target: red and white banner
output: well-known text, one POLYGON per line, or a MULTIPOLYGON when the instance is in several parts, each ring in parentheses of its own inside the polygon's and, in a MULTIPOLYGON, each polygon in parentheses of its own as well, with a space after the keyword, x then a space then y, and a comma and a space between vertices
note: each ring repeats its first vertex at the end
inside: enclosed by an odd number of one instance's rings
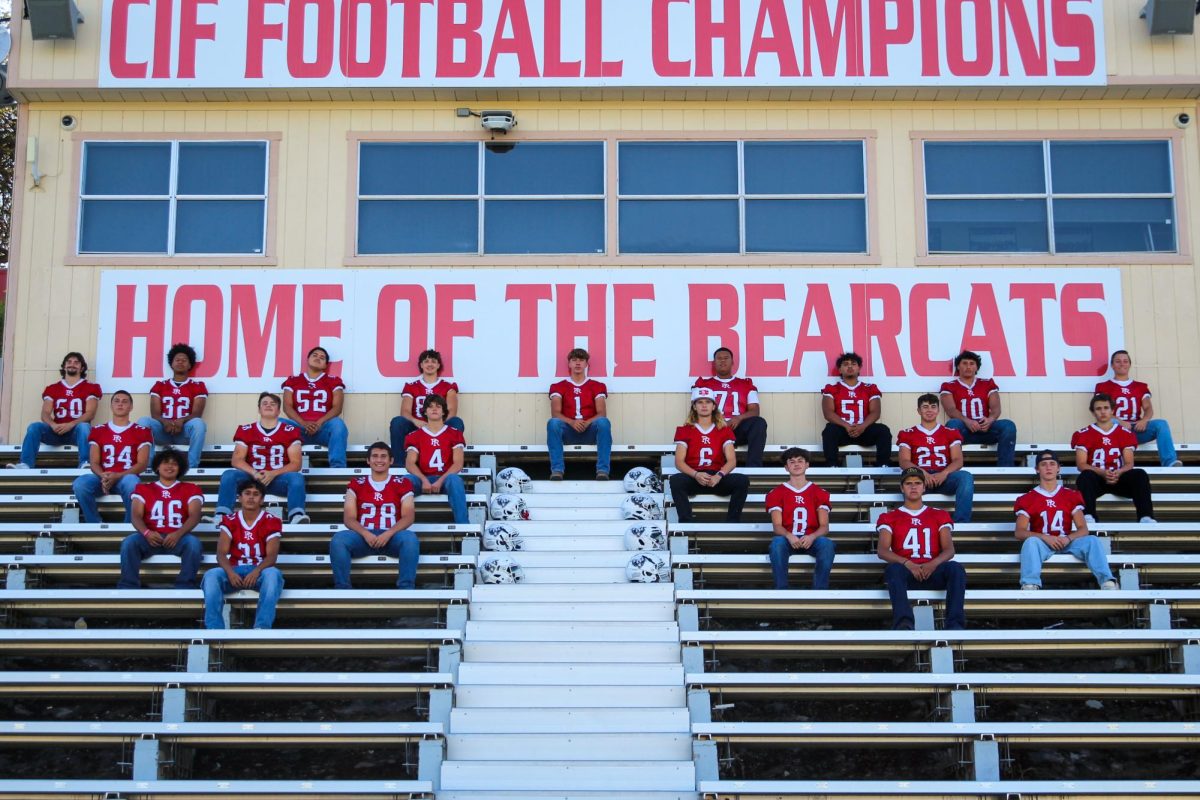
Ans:
POLYGON ((303 87, 640 87, 1104 85, 1106 78, 1102 0, 102 0, 100 85, 113 87, 204 88, 303 87))
POLYGON ((564 353, 578 345, 591 351, 591 373, 617 392, 683 391, 697 375, 708 374, 711 352, 722 344, 737 353, 739 374, 751 376, 763 391, 814 392, 827 383, 836 355, 850 349, 865 357, 864 377, 893 392, 935 390, 950 372, 950 359, 963 348, 984 354, 983 376, 994 376, 1005 391, 1089 391, 1106 368, 1109 353, 1124 344, 1120 274, 1118 269, 666 269, 611 270, 565 269, 367 269, 251 271, 124 270, 103 272, 99 308, 98 376, 106 390, 145 391, 165 373, 165 354, 173 342, 190 342, 201 355, 197 373, 216 392, 259 392, 302 370, 307 349, 323 344, 351 392, 393 393, 417 373, 416 356, 428 346, 441 350, 448 375, 472 393, 542 392, 565 373, 564 353))

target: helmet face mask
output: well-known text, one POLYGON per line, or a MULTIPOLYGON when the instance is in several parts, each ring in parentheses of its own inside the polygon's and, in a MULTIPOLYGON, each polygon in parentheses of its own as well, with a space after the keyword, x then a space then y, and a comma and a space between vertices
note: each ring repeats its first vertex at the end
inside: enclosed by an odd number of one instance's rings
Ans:
POLYGON ((496 491, 504 493, 517 494, 532 491, 532 481, 526 472, 516 467, 509 467, 499 471, 495 478, 496 491))
POLYGON ((664 485, 658 475, 646 467, 635 467, 626 474, 623 481, 625 491, 631 493, 641 493, 662 494, 664 485))
POLYGON ((482 544, 485 550, 511 552, 523 549, 523 541, 518 530, 512 526, 502 522, 491 522, 486 525, 482 537, 482 544))
POLYGON ((665 528, 661 523, 645 523, 639 522, 628 527, 625 534, 625 545, 627 550, 634 551, 662 551, 667 550, 667 536, 665 528))
POLYGON ((627 564, 626 571, 627 579, 632 582, 645 583, 654 583, 669 582, 671 578, 671 569, 669 560, 662 553, 648 552, 635 554, 627 564))
POLYGON ((517 562, 508 556, 494 556, 481 561, 478 568, 479 577, 482 583, 489 584, 505 584, 518 583, 524 580, 523 570, 517 562))
POLYGON ((624 518, 628 520, 661 520, 664 516, 663 509, 658 500, 651 495, 641 493, 628 496, 622 503, 622 513, 624 518))
POLYGON ((529 514, 528 507, 520 495, 501 493, 492 496, 489 502, 489 517, 494 520, 529 520, 529 514))

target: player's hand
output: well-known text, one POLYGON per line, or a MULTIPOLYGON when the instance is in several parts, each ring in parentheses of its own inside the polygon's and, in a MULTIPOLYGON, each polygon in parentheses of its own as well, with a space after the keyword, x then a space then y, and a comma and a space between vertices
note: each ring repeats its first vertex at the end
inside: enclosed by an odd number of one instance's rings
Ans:
POLYGON ((741 415, 736 416, 732 417, 727 420, 727 426, 732 429, 736 429, 744 417, 741 415))
POLYGON ((321 426, 319 422, 311 421, 305 423, 304 428, 305 433, 310 436, 315 435, 319 431, 321 426))
POLYGON ((919 580, 924 580, 922 572, 922 566, 910 560, 905 565, 911 575, 919 580))
POLYGON ((975 433, 980 431, 981 427, 980 423, 972 419, 964 417, 963 420, 965 426, 969 432, 975 433))
POLYGON ((182 531, 176 530, 162 537, 162 546, 169 549, 175 547, 182 537, 182 531))
POLYGON ((707 473, 699 472, 697 474, 697 479, 704 487, 711 487, 715 485, 715 475, 707 473))
POLYGON ((226 576, 232 588, 236 590, 243 588, 243 577, 231 568, 225 569, 226 576))
POLYGON ((586 431, 589 424, 588 420, 577 419, 572 422, 572 426, 577 433, 582 433, 586 431))
POLYGON ((798 537, 799 548, 805 550, 810 549, 817 538, 809 534, 798 537))
POLYGON ((157 530, 149 529, 145 532, 144 537, 149 545, 153 547, 159 547, 163 546, 164 537, 157 530))
POLYGON ((940 473, 927 474, 926 477, 926 486, 939 487, 944 483, 946 476, 940 473))
POLYGON ((51 429, 58 435, 62 436, 71 430, 71 426, 65 423, 55 423, 51 425, 51 429))
POLYGON ((849 437, 854 438, 858 438, 861 434, 861 426, 852 424, 847 426, 846 430, 849 437))
POLYGON ((383 549, 394 535, 396 531, 390 531, 377 535, 374 542, 372 544, 372 549, 383 549))
POLYGON ((1048 546, 1055 551, 1060 551, 1066 548, 1069 544, 1068 537, 1055 535, 1055 536, 1046 536, 1048 546))
POLYGON ((1108 484, 1114 484, 1118 482, 1119 476, 1116 470, 1109 469, 1105 471, 1105 479, 1108 484))
POLYGON ((445 476, 443 475, 431 484, 430 489, 431 493, 440 494, 444 485, 445 481, 445 476))
POLYGON ((437 494, 436 490, 433 484, 429 481, 427 477, 423 477, 421 481, 421 487, 423 493, 432 494, 437 494))
POLYGON ((1133 430, 1139 433, 1144 432, 1147 428, 1149 420, 1143 419, 1136 422, 1133 426, 1133 430))
POLYGON ((995 421, 991 417, 985 418, 979 422, 979 427, 981 431, 986 431, 990 430, 990 426, 995 421))
POLYGON ((792 550, 798 550, 802 548, 802 538, 792 533, 786 533, 785 537, 789 544, 792 550))

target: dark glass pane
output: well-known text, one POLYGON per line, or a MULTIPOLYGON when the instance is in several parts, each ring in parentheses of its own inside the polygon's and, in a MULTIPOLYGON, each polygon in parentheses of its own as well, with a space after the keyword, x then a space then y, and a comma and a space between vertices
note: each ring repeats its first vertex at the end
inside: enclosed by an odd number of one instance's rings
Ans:
POLYGON ((266 164, 267 146, 265 142, 180 142, 176 193, 182 195, 264 195, 266 191, 266 164))
POLYGON ((557 201, 535 200, 487 201, 485 208, 485 252, 491 254, 556 253, 603 253, 605 231, 604 202, 600 200, 571 200, 557 201))
POLYGON ((1025 142, 926 142, 925 149, 926 192, 930 195, 947 194, 1028 194, 1045 192, 1045 180, 1042 143, 1038 141, 1025 142))
POLYGON ((263 254, 265 202, 261 200, 232 200, 184 201, 177 201, 175 253, 179 254, 196 253, 231 253, 259 255, 263 254))
POLYGON ((928 214, 928 240, 929 252, 1049 252, 1046 204, 1044 200, 931 200, 927 202, 928 214))
POLYGON ((550 195, 579 194, 602 195, 604 191, 604 168, 603 147, 601 143, 582 142, 578 143, 521 143, 511 149, 503 148, 485 148, 485 190, 488 195, 550 195))
POLYGON ((1053 189, 1056 194, 1110 193, 1170 193, 1172 182, 1168 142, 1131 141, 1127 142, 1052 142, 1050 146, 1053 189))
POLYGON ((87 142, 85 146, 83 195, 168 195, 170 191, 171 144, 167 142, 87 142))
POLYGON ((478 181, 478 145, 474 143, 362 143, 360 150, 359 191, 361 195, 477 195, 478 181))
POLYGON ((746 248, 748 252, 862 253, 867 251, 866 230, 866 209, 864 200, 746 200, 746 248))
POLYGON ((1061 253, 1082 252, 1102 253, 1147 252, 1173 252, 1177 250, 1173 201, 1167 199, 1070 199, 1054 201, 1056 251, 1061 253))
POLYGON ((711 142, 689 143, 667 142, 621 142, 619 146, 619 169, 620 191, 621 195, 681 195, 736 194, 738 190, 737 149, 735 142, 711 142))
POLYGON ((865 192, 863 146, 861 142, 746 142, 744 146, 745 170, 745 189, 747 194, 856 194, 865 192))
POLYGON ((358 254, 457 253, 476 253, 478 249, 478 206, 477 201, 359 201, 358 254))
POLYGON ((169 201, 141 200, 132 201, 104 200, 89 200, 83 202, 81 211, 80 238, 80 253, 166 253, 169 218, 169 201))
POLYGON ((738 205, 734 200, 639 201, 625 200, 620 202, 620 252, 625 253, 736 253, 739 249, 738 222, 738 205))

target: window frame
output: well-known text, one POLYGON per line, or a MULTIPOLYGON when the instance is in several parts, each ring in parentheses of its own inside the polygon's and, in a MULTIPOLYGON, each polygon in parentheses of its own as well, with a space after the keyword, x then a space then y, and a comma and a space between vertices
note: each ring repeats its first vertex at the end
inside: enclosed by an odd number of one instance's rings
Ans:
POLYGON ((913 131, 910 135, 914 152, 915 224, 917 235, 916 266, 1022 264, 1029 265, 1112 264, 1191 264, 1191 250, 1186 199, 1187 195, 1182 155, 1182 131, 1161 129, 1121 131, 977 131, 968 133, 947 131, 913 131), (1171 199, 1174 205, 1175 250, 1166 252, 1128 251, 1124 252, 1068 253, 1055 252, 1054 201, 1077 199, 1171 199), (1047 207, 1047 233, 1048 251, 1020 252, 929 252, 928 203, 929 199, 1044 199, 1047 207), (990 195, 928 195, 926 188, 926 144, 941 142, 985 143, 990 142, 1031 142, 1041 142, 1046 193, 990 195), (1172 193, 1168 196, 1161 193, 1054 193, 1050 152, 1052 144, 1072 142, 1098 143, 1105 142, 1164 142, 1167 146, 1172 193))

